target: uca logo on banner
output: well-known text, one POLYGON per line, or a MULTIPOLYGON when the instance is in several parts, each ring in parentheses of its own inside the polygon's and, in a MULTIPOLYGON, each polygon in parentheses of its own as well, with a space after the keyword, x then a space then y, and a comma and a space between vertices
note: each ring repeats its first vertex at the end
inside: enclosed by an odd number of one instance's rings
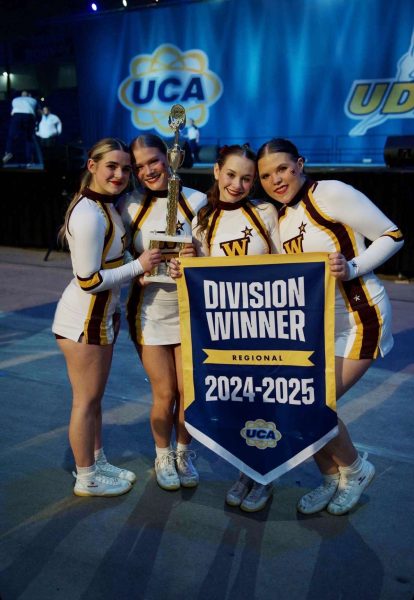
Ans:
POLYGON ((198 126, 204 125, 208 120, 210 107, 220 98, 223 90, 221 78, 208 68, 208 57, 202 50, 194 49, 184 52, 174 45, 168 44, 162 44, 151 54, 141 54, 134 57, 130 64, 130 74, 120 85, 118 89, 118 97, 123 106, 130 110, 132 123, 138 129, 144 130, 155 129, 160 135, 171 135, 171 130, 168 124, 168 118, 172 104, 178 103, 184 106, 188 117, 194 119, 198 126))
POLYGON ((354 136, 364 135, 368 130, 381 124, 391 119, 414 118, 414 31, 413 31, 409 49, 398 61, 394 79, 358 80, 354 81, 344 107, 345 112, 350 119, 358 119, 359 123, 350 130, 349 135, 354 136))

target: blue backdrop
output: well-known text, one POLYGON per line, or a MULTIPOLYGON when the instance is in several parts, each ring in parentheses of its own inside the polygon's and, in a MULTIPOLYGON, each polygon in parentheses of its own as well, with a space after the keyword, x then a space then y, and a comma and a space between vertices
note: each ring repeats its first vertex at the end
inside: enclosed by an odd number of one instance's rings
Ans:
POLYGON ((268 0, 218 0, 209 2, 162 7, 98 16, 80 24, 76 37, 83 138, 88 145, 105 135, 117 135, 128 140, 144 130, 168 135, 167 119, 171 105, 178 102, 185 106, 188 116, 195 119, 201 129, 201 143, 250 142, 254 149, 274 135, 291 137, 311 162, 381 162, 385 139, 389 135, 406 135, 414 133, 414 2, 410 0, 268 0))

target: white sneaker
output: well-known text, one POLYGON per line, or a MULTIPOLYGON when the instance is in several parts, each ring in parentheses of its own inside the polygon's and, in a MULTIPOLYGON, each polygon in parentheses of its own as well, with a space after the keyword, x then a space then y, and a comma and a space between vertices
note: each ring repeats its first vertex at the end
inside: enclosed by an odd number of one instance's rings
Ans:
POLYGON ((355 474, 351 476, 345 475, 340 466, 339 469, 341 474, 338 489, 327 507, 327 511, 333 515, 343 515, 350 511, 358 502, 363 492, 371 482, 375 474, 375 467, 366 459, 369 454, 365 453, 363 457, 361 457, 362 463, 360 470, 355 474))
POLYGON ((228 505, 236 507, 241 505, 242 502, 247 495, 250 491, 253 485, 254 481, 243 473, 239 473, 239 478, 228 491, 226 497, 226 502, 228 505))
POLYGON ((176 468, 180 483, 182 487, 188 488, 192 488, 197 486, 199 482, 199 475, 195 467, 192 462, 196 455, 195 451, 191 450, 182 450, 180 451, 176 451, 176 468))
POLYGON ((161 456, 155 460, 155 471, 158 485, 165 490, 176 490, 180 488, 180 481, 176 470, 175 461, 175 455, 174 451, 170 451, 169 453, 161 456))
POLYGON ((297 505, 298 512, 309 515, 316 513, 326 508, 336 492, 339 484, 339 476, 336 478, 326 478, 322 484, 308 493, 301 497, 297 505))
POLYGON ((263 485, 256 482, 254 482, 251 490, 247 496, 244 499, 240 506, 241 509, 248 512, 254 512, 259 511, 264 508, 265 505, 270 498, 273 494, 273 488, 272 484, 263 485))
POLYGON ((123 480, 113 477, 107 477, 97 472, 92 480, 83 480, 78 477, 74 471, 73 476, 77 479, 74 488, 74 494, 81 497, 92 496, 96 496, 109 497, 122 495, 130 491, 132 487, 128 481, 123 480))
POLYGON ((120 468, 113 465, 106 461, 102 461, 98 460, 96 463, 96 472, 107 477, 113 477, 127 481, 133 484, 137 480, 135 473, 129 470, 120 468))

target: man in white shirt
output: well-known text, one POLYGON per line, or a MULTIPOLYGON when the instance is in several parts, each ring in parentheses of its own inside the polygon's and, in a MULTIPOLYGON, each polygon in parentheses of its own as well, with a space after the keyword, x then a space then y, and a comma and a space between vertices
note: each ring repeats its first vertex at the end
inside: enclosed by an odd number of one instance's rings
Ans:
POLYGON ((13 99, 12 104, 11 118, 6 145, 5 154, 2 160, 4 164, 10 161, 13 157, 13 151, 17 141, 23 144, 21 150, 26 163, 33 163, 33 138, 36 118, 37 102, 27 91, 22 91, 20 96, 13 99))
POLYGON ((187 130, 187 137, 194 161, 198 163, 199 157, 198 155, 199 151, 199 145, 200 135, 199 130, 195 123, 194 119, 190 119, 190 125, 187 130))
POLYGON ((44 106, 42 110, 42 118, 38 124, 36 134, 40 139, 40 143, 42 147, 51 147, 55 145, 58 137, 62 132, 62 123, 58 116, 51 113, 49 107, 44 106))

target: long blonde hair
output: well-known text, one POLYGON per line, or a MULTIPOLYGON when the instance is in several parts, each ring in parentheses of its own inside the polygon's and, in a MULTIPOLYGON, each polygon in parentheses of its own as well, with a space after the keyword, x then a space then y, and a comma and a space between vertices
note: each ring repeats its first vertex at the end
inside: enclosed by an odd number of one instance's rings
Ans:
MULTIPOLYGON (((88 153, 88 158, 98 162, 102 160, 106 154, 112 151, 120 150, 125 152, 131 156, 131 153, 127 144, 125 144, 121 139, 108 137, 109 138, 104 138, 95 143, 88 153)), ((63 226, 59 229, 58 236, 58 241, 60 245, 66 245, 67 241, 66 237, 69 218, 73 208, 82 194, 82 190, 90 185, 92 178, 92 174, 88 169, 86 165, 81 177, 78 190, 74 195, 66 211, 63 226)))

